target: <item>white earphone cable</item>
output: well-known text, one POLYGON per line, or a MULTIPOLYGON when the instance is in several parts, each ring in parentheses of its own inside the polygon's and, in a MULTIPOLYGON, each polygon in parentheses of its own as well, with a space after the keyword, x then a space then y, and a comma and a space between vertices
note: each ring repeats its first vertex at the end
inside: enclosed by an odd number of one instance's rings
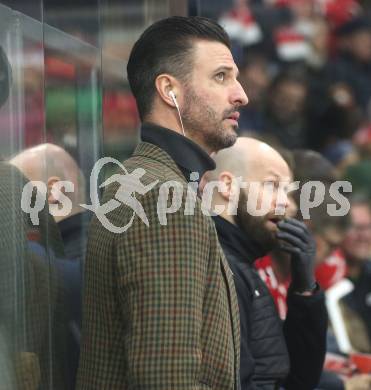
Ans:
POLYGON ((181 126, 183 135, 184 137, 186 136, 185 133, 183 124, 181 115, 180 110, 178 106, 178 104, 176 104, 176 106, 178 114, 180 121, 181 126))
POLYGON ((171 91, 170 90, 169 95, 173 101, 174 104, 177 110, 181 126, 182 130, 183 136, 186 137, 184 128, 180 111, 178 103, 175 95, 173 91, 171 91))

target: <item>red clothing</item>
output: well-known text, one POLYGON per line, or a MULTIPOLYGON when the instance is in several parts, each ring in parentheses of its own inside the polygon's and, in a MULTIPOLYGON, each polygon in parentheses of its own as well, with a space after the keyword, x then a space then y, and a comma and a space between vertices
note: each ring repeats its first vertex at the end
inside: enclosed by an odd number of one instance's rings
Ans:
POLYGON ((260 259, 255 262, 255 266, 260 276, 267 286, 270 291, 271 295, 272 295, 280 317, 283 321, 286 317, 287 309, 287 305, 286 300, 288 288, 290 284, 290 277, 283 281, 279 281, 273 269, 272 264, 272 258, 270 254, 260 259))
MULTIPOLYGON (((290 277, 286 278, 286 280, 282 278, 277 278, 277 275, 273 268, 271 255, 268 255, 254 262, 260 276, 267 286, 273 298, 277 308, 280 318, 284 320, 286 318, 287 310, 286 298, 288 289, 290 284, 290 277)), ((323 290, 326 290, 345 277, 347 271, 345 258, 341 251, 337 249, 322 263, 316 267, 315 274, 317 281, 323 290)))
POLYGON ((346 261, 344 256, 341 250, 337 249, 322 263, 317 266, 315 272, 316 279, 319 284, 323 290, 326 290, 341 280, 345 277, 347 272, 346 261))

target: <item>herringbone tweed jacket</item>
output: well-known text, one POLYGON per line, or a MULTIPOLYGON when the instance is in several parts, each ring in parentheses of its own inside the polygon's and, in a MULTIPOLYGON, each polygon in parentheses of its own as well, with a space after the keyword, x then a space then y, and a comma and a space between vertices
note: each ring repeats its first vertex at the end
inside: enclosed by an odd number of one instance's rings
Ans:
MULTIPOLYGON (((135 194, 144 209, 149 221, 149 228, 136 216, 130 229, 121 234, 113 233, 104 228, 95 216, 90 228, 85 272, 83 310, 83 331, 77 390, 107 390, 122 389, 149 390, 206 389, 231 390, 239 388, 239 359, 240 343, 238 306, 231 272, 220 247, 212 220, 201 213, 201 200, 197 199, 194 215, 184 215, 187 184, 180 170, 168 154, 156 146, 142 141, 131 158, 123 164, 129 173, 140 167, 145 169, 146 173, 140 180, 145 186, 159 179, 158 185, 144 195, 135 194), (167 215, 167 225, 160 225, 156 209, 170 206, 170 202, 157 204, 160 184, 168 181, 177 181, 184 190, 182 197, 182 205, 178 211, 167 215)), ((123 227, 133 215, 132 209, 122 204, 108 216, 113 225, 123 227)), ((105 191, 102 204, 113 199, 120 185, 114 182, 105 191)))

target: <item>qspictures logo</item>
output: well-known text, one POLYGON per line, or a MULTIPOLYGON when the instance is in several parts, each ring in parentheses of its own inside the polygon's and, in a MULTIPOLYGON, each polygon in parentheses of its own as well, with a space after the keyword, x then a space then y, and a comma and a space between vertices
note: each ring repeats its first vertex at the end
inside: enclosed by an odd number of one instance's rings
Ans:
MULTIPOLYGON (((145 174, 145 170, 139 167, 129 173, 122 163, 115 159, 106 156, 96 162, 90 176, 90 198, 91 204, 80 204, 80 206, 93 212, 99 220, 103 227, 113 233, 120 234, 128 230, 131 226, 136 216, 148 227, 150 223, 143 207, 136 195, 145 195, 159 185, 156 209, 158 221, 161 225, 167 225, 167 216, 180 210, 184 199, 184 215, 190 216, 194 215, 199 189, 199 174, 195 172, 191 173, 184 197, 185 184, 177 181, 169 181, 159 184, 158 179, 144 186, 141 180, 145 174), (131 216, 125 226, 115 226, 109 219, 107 215, 123 205, 131 209, 131 216), (119 183, 118 188, 113 198, 101 205, 99 197, 99 188, 104 188, 115 182, 119 183), (103 167, 108 164, 115 164, 121 169, 121 173, 113 175, 98 186, 98 178, 103 167)), ((201 197, 201 211, 208 216, 215 216, 224 213, 236 216, 239 203, 239 193, 244 190, 246 197, 246 208, 248 213, 254 216, 263 216, 270 212, 274 196, 276 207, 273 213, 278 216, 285 216, 287 200, 291 192, 298 190, 300 186, 300 182, 282 182, 276 183, 244 182, 242 177, 235 177, 231 185, 234 189, 234 195, 230 200, 227 206, 212 203, 214 191, 227 192, 226 184, 218 181, 210 181, 204 186, 201 197)), ((26 184, 23 189, 21 204, 22 211, 29 214, 31 220, 34 225, 39 225, 39 213, 45 206, 47 190, 46 184, 41 181, 34 181, 26 184), (33 200, 35 187, 37 188, 36 199, 33 200)), ((324 184, 319 181, 308 181, 301 187, 298 207, 304 219, 310 219, 310 210, 321 205, 325 198, 326 188, 324 184)), ((344 216, 349 212, 350 206, 348 199, 342 194, 352 192, 351 182, 346 181, 335 181, 328 189, 330 195, 335 203, 327 204, 327 213, 331 216, 344 216)), ((74 183, 67 181, 59 181, 54 184, 51 190, 52 195, 59 200, 59 204, 49 204, 49 211, 54 216, 66 217, 72 212, 72 201, 64 194, 74 192, 74 183)))

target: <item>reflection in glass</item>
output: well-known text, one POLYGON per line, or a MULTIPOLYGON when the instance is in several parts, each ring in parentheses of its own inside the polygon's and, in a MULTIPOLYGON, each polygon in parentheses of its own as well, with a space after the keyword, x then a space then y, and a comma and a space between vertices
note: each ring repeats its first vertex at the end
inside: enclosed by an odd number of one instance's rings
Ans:
POLYGON ((8 389, 53 390, 74 389, 80 342, 82 268, 85 254, 88 225, 91 215, 77 205, 89 202, 89 175, 94 164, 103 154, 122 161, 130 155, 138 142, 139 120, 135 102, 129 88, 126 76, 126 64, 132 45, 146 26, 158 19, 168 16, 171 12, 182 14, 186 9, 187 1, 163 0, 95 0, 88 2, 67 0, 62 4, 56 0, 41 0, 34 2, 0 0, 0 286, 0 387, 8 389), (64 218, 53 218, 49 207, 60 206, 60 201, 51 195, 51 183, 59 180, 70 180, 78 191, 74 194, 63 193, 73 202, 73 212, 64 218), (34 208, 37 224, 29 211, 34 208), (31 158, 19 162, 26 154, 31 158))

